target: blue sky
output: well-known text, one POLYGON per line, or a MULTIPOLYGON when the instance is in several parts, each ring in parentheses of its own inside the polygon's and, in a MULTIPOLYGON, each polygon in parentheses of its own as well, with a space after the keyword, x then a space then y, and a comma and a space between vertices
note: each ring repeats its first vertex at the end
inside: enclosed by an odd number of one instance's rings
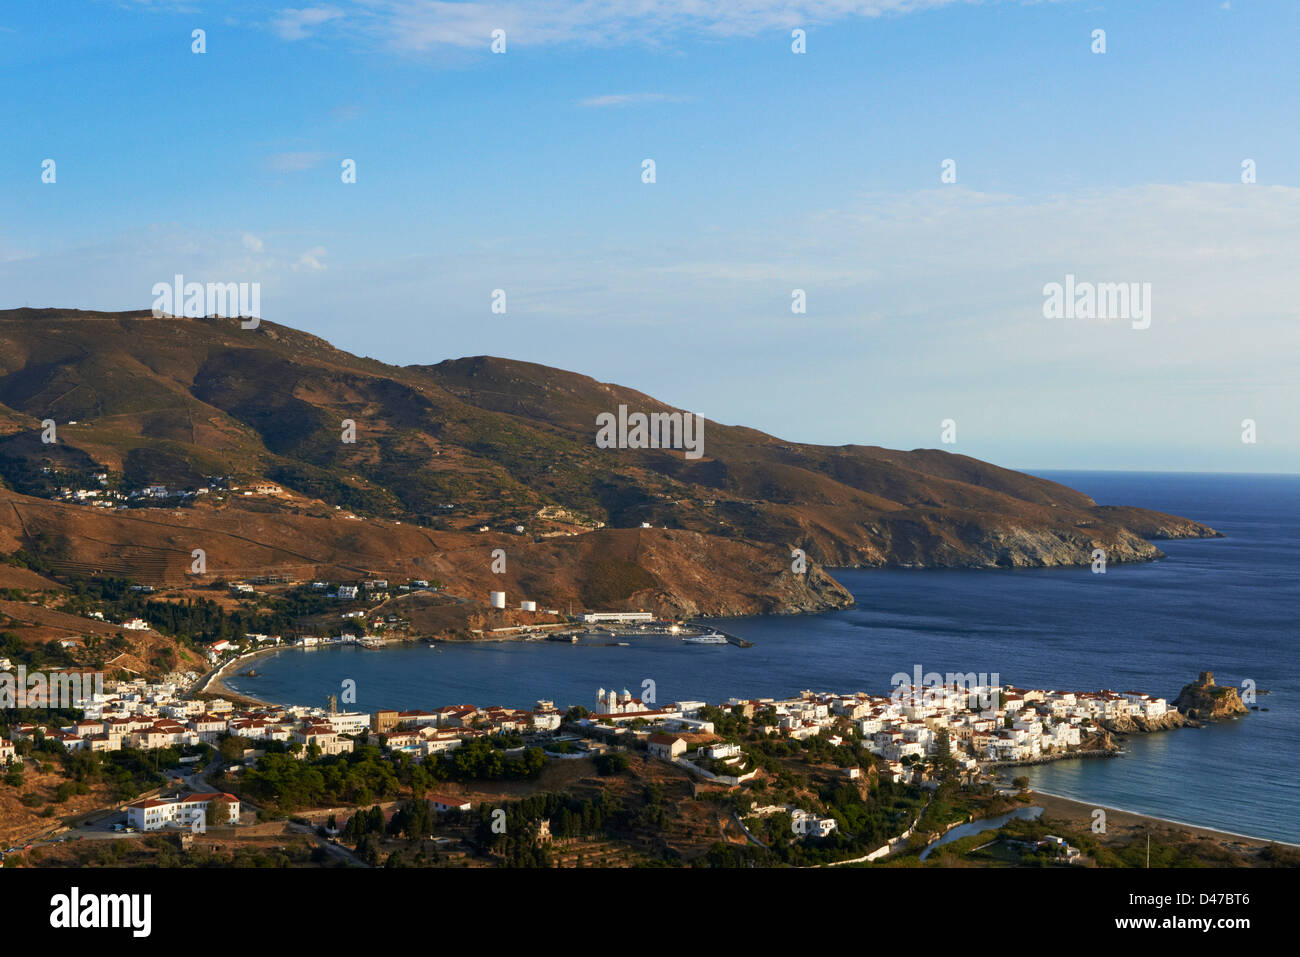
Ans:
POLYGON ((344 349, 401 364, 483 353, 539 361, 634 387, 713 418, 804 441, 940 448, 940 421, 957 421, 957 451, 1015 467, 1300 470, 1297 379, 1300 255, 1300 5, 1293 2, 1058 3, 808 0, 432 3, 414 0, 339 0, 290 8, 262 2, 51 0, 1 7, 0 304, 146 309, 153 284, 183 273, 189 281, 260 281, 264 317, 322 335, 344 349), (1043 286, 1069 275, 1093 282, 1150 282, 1153 306, 1149 329, 1124 320, 1043 318, 1043 286), (791 29, 807 30, 807 54, 791 53, 791 29), (507 314, 490 313, 492 289, 506 290, 507 314), (807 314, 791 314, 793 289, 806 290, 807 314), (357 183, 340 182, 342 160, 356 160, 357 183), (207 53, 191 53, 192 30, 205 29, 207 53), (506 30, 506 53, 489 52, 495 28, 506 30), (57 182, 41 183, 41 162, 55 159, 57 182), (1256 420, 1257 443, 1240 441, 1245 418, 1256 420), (939 181, 943 160, 956 161, 956 183, 939 181), (1106 53, 1091 53, 1093 30, 1106 30, 1106 53), (644 158, 656 161, 656 183, 640 181, 644 158), (1241 183, 1243 160, 1255 161, 1257 182, 1241 183))

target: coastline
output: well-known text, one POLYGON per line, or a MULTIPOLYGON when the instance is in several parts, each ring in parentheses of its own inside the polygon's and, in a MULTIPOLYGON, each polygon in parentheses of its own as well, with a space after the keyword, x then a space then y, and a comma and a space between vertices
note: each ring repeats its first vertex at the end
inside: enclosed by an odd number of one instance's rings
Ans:
POLYGON ((1113 750, 1094 748, 1082 750, 1054 753, 1024 760, 1000 761, 989 762, 983 766, 987 769, 997 771, 1013 768, 1036 766, 1067 760, 1081 759, 1112 758, 1120 756, 1123 752, 1118 748, 1113 750))
POLYGON ((197 699, 223 698, 238 704, 256 707, 276 707, 274 703, 253 697, 230 688, 223 680, 227 669, 284 649, 279 647, 274 647, 249 652, 225 663, 210 671, 196 683, 190 694, 197 699))
MULTIPOLYGON (((256 707, 283 707, 293 703, 279 703, 257 698, 235 690, 225 683, 226 671, 233 666, 257 658, 285 651, 306 652, 341 647, 355 647, 344 643, 328 643, 308 648, 295 644, 287 644, 254 650, 229 661, 210 671, 200 678, 190 693, 197 698, 212 698, 219 697, 256 707)), ((459 644, 529 643, 541 640, 537 636, 512 633, 505 634, 482 635, 477 637, 401 636, 385 637, 385 645, 370 649, 381 652, 388 646, 416 644, 422 642, 432 646, 436 643, 459 644)), ((610 634, 610 638, 627 637, 638 637, 610 634)))
POLYGON ((1106 811, 1108 832, 1125 832, 1140 828, 1155 830, 1181 832, 1184 836, 1189 835, 1252 848, 1260 848, 1273 845, 1300 849, 1300 844, 1211 828, 1190 823, 1096 803, 1086 802, 1050 792, 1030 789, 1026 792, 1031 798, 1031 803, 1042 806, 1044 818, 1051 816, 1084 829, 1091 829, 1093 809, 1101 808, 1106 811))
MULTIPOLYGON (((201 699, 222 698, 253 707, 284 707, 290 705, 258 698, 231 688, 224 680, 228 669, 252 660, 281 652, 291 651, 300 652, 315 651, 321 648, 344 647, 344 644, 330 644, 309 648, 305 648, 298 645, 283 644, 277 646, 250 651, 211 670, 198 681, 190 692, 193 697, 201 699)), ((409 644, 422 641, 451 639, 429 639, 418 637, 387 638, 389 644, 409 644)), ((475 640, 500 641, 516 641, 521 639, 514 637, 495 638, 475 640)), ((383 651, 382 647, 373 650, 383 651)))
MULTIPOLYGON (((1043 813, 1084 829, 1091 828, 1093 810, 1100 807, 1107 812, 1107 822, 1113 833, 1124 833, 1139 828, 1178 833, 1183 839, 1190 837, 1204 838, 1254 849, 1275 845, 1300 849, 1300 844, 1219 829, 1146 813, 1078 799, 1052 792, 1028 789, 1033 801, 1044 808, 1043 813)), ((310 650, 291 646, 282 646, 257 650, 227 662, 200 680, 202 689, 194 692, 195 697, 206 698, 221 697, 241 705, 252 707, 277 707, 281 705, 234 690, 223 680, 232 667, 278 652, 310 650)), ((1088 751, 1053 756, 1050 760, 1114 757, 1118 752, 1088 751)), ((1041 760, 998 764, 1001 769, 1008 770, 1023 763, 1046 763, 1041 760)), ((516 636, 488 639, 488 641, 520 641, 516 636)))

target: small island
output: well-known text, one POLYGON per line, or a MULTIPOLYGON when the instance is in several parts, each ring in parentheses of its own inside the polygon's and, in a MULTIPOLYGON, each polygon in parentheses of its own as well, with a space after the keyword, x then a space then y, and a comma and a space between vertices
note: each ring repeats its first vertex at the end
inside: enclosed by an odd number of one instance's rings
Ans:
POLYGON ((1194 722, 1217 721, 1248 714, 1248 710, 1241 700, 1235 688, 1216 685, 1212 671, 1201 671, 1196 682, 1185 685, 1173 703, 1179 712, 1194 722))

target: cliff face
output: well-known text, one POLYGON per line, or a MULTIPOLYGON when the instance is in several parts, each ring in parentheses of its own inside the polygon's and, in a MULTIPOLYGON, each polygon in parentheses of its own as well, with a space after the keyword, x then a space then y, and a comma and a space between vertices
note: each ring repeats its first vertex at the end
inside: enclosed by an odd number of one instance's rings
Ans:
POLYGON ((1139 733, 1145 733, 1168 730, 1184 727, 1189 723, 1188 718, 1178 711, 1174 710, 1168 712, 1160 718, 1150 719, 1143 717, 1126 716, 1115 720, 1099 722, 1107 731, 1124 734, 1139 733))
POLYGON ((1116 752, 1121 750, 1120 745, 1114 741, 1110 729, 1105 725, 1098 725, 1098 730, 1091 734, 1086 734, 1081 737, 1080 751, 1105 751, 1116 752))
POLYGON ((1201 672, 1196 682, 1184 686, 1173 704, 1185 717, 1198 721, 1215 721, 1248 714, 1248 710, 1242 702, 1235 688, 1217 686, 1212 671, 1201 672))

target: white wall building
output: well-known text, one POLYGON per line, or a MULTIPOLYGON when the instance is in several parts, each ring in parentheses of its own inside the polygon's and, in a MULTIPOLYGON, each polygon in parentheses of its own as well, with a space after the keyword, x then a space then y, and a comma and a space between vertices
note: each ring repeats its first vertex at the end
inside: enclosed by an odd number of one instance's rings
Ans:
POLYGON ((369 729, 372 717, 367 713, 342 712, 326 715, 326 719, 337 734, 359 734, 369 729))
POLYGON ((585 623, 599 623, 603 622, 616 623, 648 623, 653 621, 653 615, 648 612, 589 612, 581 615, 579 619, 585 623))
POLYGON ((220 824, 238 824, 240 814, 240 803, 236 797, 227 793, 196 793, 177 799, 152 799, 140 801, 127 806, 128 823, 141 831, 157 830, 167 826, 191 828, 200 820, 204 826, 216 826, 220 824), (223 822, 207 821, 208 811, 213 801, 218 799, 226 801, 229 807, 228 820, 223 822))

